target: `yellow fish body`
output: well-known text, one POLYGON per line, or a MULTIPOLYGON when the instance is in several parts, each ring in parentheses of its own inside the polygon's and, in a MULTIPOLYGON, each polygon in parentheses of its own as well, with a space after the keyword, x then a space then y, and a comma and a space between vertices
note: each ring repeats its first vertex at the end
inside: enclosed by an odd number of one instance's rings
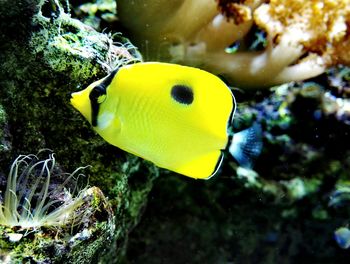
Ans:
POLYGON ((234 98, 229 88, 218 77, 200 69, 172 64, 152 62, 148 63, 139 63, 122 67, 118 69, 105 78, 92 84, 84 90, 72 94, 71 103, 92 125, 96 132, 104 138, 107 142, 135 155, 139 156, 154 163, 158 166, 194 178, 204 179, 214 175, 222 160, 222 152, 228 144, 228 135, 227 130, 228 124, 235 108, 234 98))

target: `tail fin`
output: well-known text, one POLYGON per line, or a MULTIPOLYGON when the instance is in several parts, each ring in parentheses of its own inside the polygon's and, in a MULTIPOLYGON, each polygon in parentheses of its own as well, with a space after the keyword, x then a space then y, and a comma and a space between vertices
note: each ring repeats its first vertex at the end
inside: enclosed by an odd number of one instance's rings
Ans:
POLYGON ((253 162, 260 154, 262 150, 262 129, 259 123, 255 122, 250 128, 246 129, 234 134, 231 143, 229 147, 229 153, 233 156, 240 166, 247 168, 252 168, 253 162))

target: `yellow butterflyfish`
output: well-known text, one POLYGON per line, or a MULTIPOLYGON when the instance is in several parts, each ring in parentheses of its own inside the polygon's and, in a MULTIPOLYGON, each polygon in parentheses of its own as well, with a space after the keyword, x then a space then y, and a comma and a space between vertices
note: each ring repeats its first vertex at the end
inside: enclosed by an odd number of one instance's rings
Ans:
POLYGON ((148 62, 134 64, 120 67, 106 77, 93 83, 84 90, 72 94, 71 103, 91 124, 96 132, 109 143, 119 148, 150 161, 160 167, 194 178, 206 179, 215 174, 222 161, 223 155, 223 150, 227 147, 229 139, 227 128, 236 108, 235 100, 231 91, 221 79, 214 75, 196 68, 166 63, 148 62))

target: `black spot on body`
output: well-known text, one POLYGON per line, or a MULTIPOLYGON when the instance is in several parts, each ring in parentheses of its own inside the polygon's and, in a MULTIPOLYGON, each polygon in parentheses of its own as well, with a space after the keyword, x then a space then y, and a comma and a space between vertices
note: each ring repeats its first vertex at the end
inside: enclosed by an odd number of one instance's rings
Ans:
POLYGON ((179 103, 189 105, 193 102, 194 98, 194 95, 191 87, 184 85, 174 85, 171 90, 171 95, 173 99, 179 103))

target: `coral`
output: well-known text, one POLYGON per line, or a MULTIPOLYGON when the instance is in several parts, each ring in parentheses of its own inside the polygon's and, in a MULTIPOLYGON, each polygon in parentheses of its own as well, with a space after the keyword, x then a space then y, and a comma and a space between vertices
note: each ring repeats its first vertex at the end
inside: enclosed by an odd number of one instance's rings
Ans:
POLYGON ((73 193, 66 189, 67 182, 76 176, 81 168, 79 168, 69 175, 67 175, 65 182, 53 189, 49 190, 50 183, 55 165, 55 159, 53 154, 50 154, 48 158, 40 161, 36 155, 21 155, 16 158, 11 167, 7 180, 6 190, 4 194, 3 202, 0 202, 0 225, 11 227, 17 226, 25 229, 49 226, 73 225, 72 219, 76 223, 82 222, 83 214, 75 214, 77 208, 80 207, 84 200, 81 195, 73 196, 73 193), (49 211, 50 208, 56 209, 49 211))
MULTIPOLYGON (((73 171, 84 163, 92 166, 85 171, 92 186, 98 186, 108 198, 108 202, 97 187, 87 189, 78 194, 84 200, 74 212, 88 212, 79 225, 69 224, 53 228, 47 226, 24 229, 8 226, 0 226, 0 262, 79 263, 112 263, 124 261, 146 263, 164 262, 169 263, 294 263, 301 260, 316 263, 341 263, 348 260, 348 253, 337 246, 332 235, 336 229, 348 225, 350 214, 343 194, 337 206, 330 206, 330 195, 347 181, 350 167, 349 152, 348 69, 339 65, 327 71, 327 76, 304 83, 291 83, 257 93, 235 90, 238 106, 232 130, 237 131, 248 127, 256 120, 261 123, 263 130, 264 150, 255 164, 254 171, 241 169, 227 155, 219 175, 206 182, 191 181, 158 169, 148 163, 108 145, 92 131, 90 127, 69 104, 69 95, 107 74, 113 67, 141 58, 136 48, 119 35, 100 33, 70 17, 66 1, 18 0, 18 4, 5 0, 0 4, 0 19, 4 22, 0 30, 0 186, 5 186, 8 164, 20 153, 34 153, 43 147, 55 150, 61 171, 73 171), (140 223, 147 201, 149 205, 140 223)), ((272 85, 277 75, 275 70, 296 69, 306 61, 321 60, 322 71, 332 63, 346 62, 346 50, 343 57, 336 56, 347 43, 347 36, 336 30, 327 39, 331 49, 323 50, 324 40, 318 42, 317 27, 307 31, 310 42, 287 38, 279 27, 264 27, 263 14, 271 16, 273 25, 282 19, 282 28, 294 25, 296 17, 283 16, 288 1, 225 1, 220 1, 223 14, 217 9, 216 1, 148 1, 147 13, 143 7, 146 1, 121 1, 117 4, 122 21, 129 15, 128 26, 133 36, 132 25, 141 37, 138 41, 147 58, 188 60, 188 63, 203 63, 202 59, 235 43, 229 54, 224 53, 222 62, 242 66, 239 56, 249 60, 259 58, 262 66, 279 66, 264 73, 274 73, 255 83, 253 74, 248 78, 255 86, 272 85), (260 38, 247 43, 247 37, 256 32, 260 38), (293 53, 284 54, 286 45, 291 43, 293 53), (256 30, 258 11, 261 21, 260 30, 256 30), (282 54, 283 58, 279 61, 273 56, 282 54), (247 46, 255 46, 257 50, 251 51, 247 46), (305 53, 300 54, 300 47, 305 48, 305 53), (148 15, 153 19, 147 22, 148 15)), ((300 13, 308 16, 311 7, 308 1, 304 1, 305 9, 300 13)), ((341 20, 334 28, 330 19, 325 25, 335 29, 343 29, 341 20)), ((67 187, 60 197, 52 196, 53 201, 67 196, 67 187)), ((102 28, 107 19, 93 24, 102 28)), ((327 1, 325 7, 324 11, 332 7, 332 1, 327 1)), ((37 207, 34 195, 30 205, 37 207)), ((227 75, 232 72, 223 63, 227 75)), ((39 194, 46 189, 38 185, 39 194)), ((53 183, 60 187, 63 181, 53 183)), ((299 10, 300 5, 290 6, 299 10)), ((53 208, 46 211, 49 216, 53 208)), ((28 217, 35 215, 34 211, 28 217)))
MULTIPOLYGON (((140 224, 130 233, 127 260, 133 263, 232 263, 294 263, 300 261, 319 263, 347 263, 349 252, 339 248, 334 239, 334 231, 341 226, 349 226, 350 212, 344 191, 337 206, 330 206, 330 198, 341 185, 348 181, 350 164, 349 155, 348 94, 348 68, 339 65, 326 71, 324 75, 307 82, 294 82, 256 93, 251 91, 234 89, 238 107, 232 130, 237 131, 248 127, 256 120, 261 123, 263 130, 264 148, 254 167, 254 171, 241 168, 226 156, 222 169, 217 176, 206 182, 189 181, 171 173, 156 180, 147 209, 140 224)), ((206 41, 214 48, 210 52, 216 52, 214 43, 221 52, 228 42, 239 40, 232 34, 225 45, 220 46, 220 39, 215 43, 215 36, 213 32, 198 46, 194 39, 198 28, 203 28, 199 14, 204 11, 197 6, 207 4, 207 11, 219 14, 211 1, 196 1, 196 8, 191 8, 187 1, 148 1, 147 13, 143 7, 144 1, 127 1, 119 0, 118 9, 122 20, 132 18, 125 25, 140 47, 147 59, 164 60, 178 59, 182 62, 184 57, 203 59, 200 52, 204 50, 206 41), (186 21, 193 22, 187 30, 176 30, 178 26, 184 29, 186 21), (185 12, 194 12, 197 16, 182 16, 185 12), (158 29, 170 25, 167 32, 158 29), (168 24, 167 21, 181 21, 181 23, 168 24), (145 20, 148 15, 152 18, 149 22, 145 20), (123 18, 129 11, 132 15, 123 18), (163 10, 158 13, 153 10, 163 10)), ((320 69, 324 71, 323 63, 338 63, 331 50, 323 50, 325 34, 317 34, 318 29, 327 30, 332 28, 314 27, 306 31, 311 40, 318 43, 313 49, 297 37, 291 39, 293 54, 284 54, 288 41, 281 43, 285 31, 271 31, 276 38, 267 38, 268 34, 247 22, 248 31, 242 31, 245 38, 231 46, 231 54, 224 54, 222 61, 241 66, 240 61, 234 63, 239 56, 252 59, 259 55, 271 53, 271 65, 277 65, 276 69, 297 69, 305 59, 312 65, 314 59, 321 59, 320 69), (298 48, 306 45, 305 53, 300 53, 298 48), (255 32, 259 37, 249 41, 255 32), (285 60, 290 55, 293 62, 285 60), (281 62, 277 59, 282 53, 281 62), (323 41, 317 42, 317 36, 323 41)), ((243 5, 249 1, 218 1, 222 3, 240 3, 231 10, 235 17, 231 17, 229 12, 217 17, 218 25, 237 24, 254 15, 262 4, 268 2, 282 10, 277 14, 271 14, 272 22, 282 19, 282 28, 286 28, 298 16, 283 16, 287 1, 256 1, 256 8, 247 9, 243 5), (243 15, 243 20, 234 20, 237 12, 243 15)), ((255 82, 258 87, 278 75, 270 74, 255 82)), ((262 70, 270 57, 262 57, 262 70)), ((329 48, 337 46, 335 37, 331 42, 329 48)), ((324 12, 334 1, 326 1, 324 12)), ((309 9, 299 10, 301 14, 308 15, 309 9)), ((302 4, 317 3, 320 1, 298 2, 302 4)), ((332 26, 328 19, 324 26, 332 26)), ((266 74, 276 70, 267 68, 266 74)), ((140 207, 136 206, 134 212, 140 211, 140 207)), ((245 74, 248 67, 241 67, 245 74)), ((222 70, 228 70, 226 63, 222 70)), ((321 6, 315 4, 315 10, 321 6)), ((289 7, 297 9, 299 5, 289 7)), ((249 81, 254 82, 254 75, 249 81)))
POLYGON ((0 241, 1 245, 0 256, 3 260, 14 263, 29 261, 41 262, 45 261, 56 262, 66 261, 80 263, 91 263, 92 259, 101 255, 101 251, 106 245, 111 244, 115 227, 112 209, 100 189, 94 187, 78 190, 78 183, 81 167, 70 174, 63 173, 56 163, 53 154, 49 154, 48 158, 41 160, 35 155, 21 155, 16 158, 12 165, 9 173, 0 211, 0 241), (101 236, 101 239, 90 239, 95 236, 101 236))
MULTIPOLYGON (((119 16, 125 27, 129 29, 137 46, 141 48, 146 59, 160 60, 175 60, 180 61, 190 53, 194 54, 203 50, 209 50, 223 49, 233 43, 235 39, 243 37, 249 30, 252 25, 250 21, 237 26, 227 20, 224 15, 220 14, 214 1, 210 0, 200 1, 176 0, 172 1, 149 1, 141 0, 135 1, 130 5, 128 1, 123 0, 118 2, 117 8, 119 16), (130 15, 137 18, 138 19, 130 19, 130 15), (146 12, 143 8, 148 8, 146 12)), ((260 1, 250 1, 249 5, 254 9, 260 1)))
POLYGON ((348 64, 349 37, 350 5, 349 0, 327 1, 278 0, 266 1, 253 0, 239 1, 218 1, 219 10, 215 5, 214 1, 200 1, 196 2, 187 0, 167 1, 148 1, 146 6, 144 0, 135 1, 130 5, 128 1, 122 0, 118 2, 118 13, 125 27, 129 29, 132 37, 145 54, 146 59, 174 61, 201 67, 218 74, 222 75, 235 86, 261 88, 292 81, 298 81, 317 76, 325 72, 327 67, 341 63, 348 64), (263 50, 249 50, 246 44, 254 27, 258 27, 267 33, 266 40, 266 45, 263 50), (235 43, 241 43, 239 49, 234 52, 227 52, 226 48, 235 43))

